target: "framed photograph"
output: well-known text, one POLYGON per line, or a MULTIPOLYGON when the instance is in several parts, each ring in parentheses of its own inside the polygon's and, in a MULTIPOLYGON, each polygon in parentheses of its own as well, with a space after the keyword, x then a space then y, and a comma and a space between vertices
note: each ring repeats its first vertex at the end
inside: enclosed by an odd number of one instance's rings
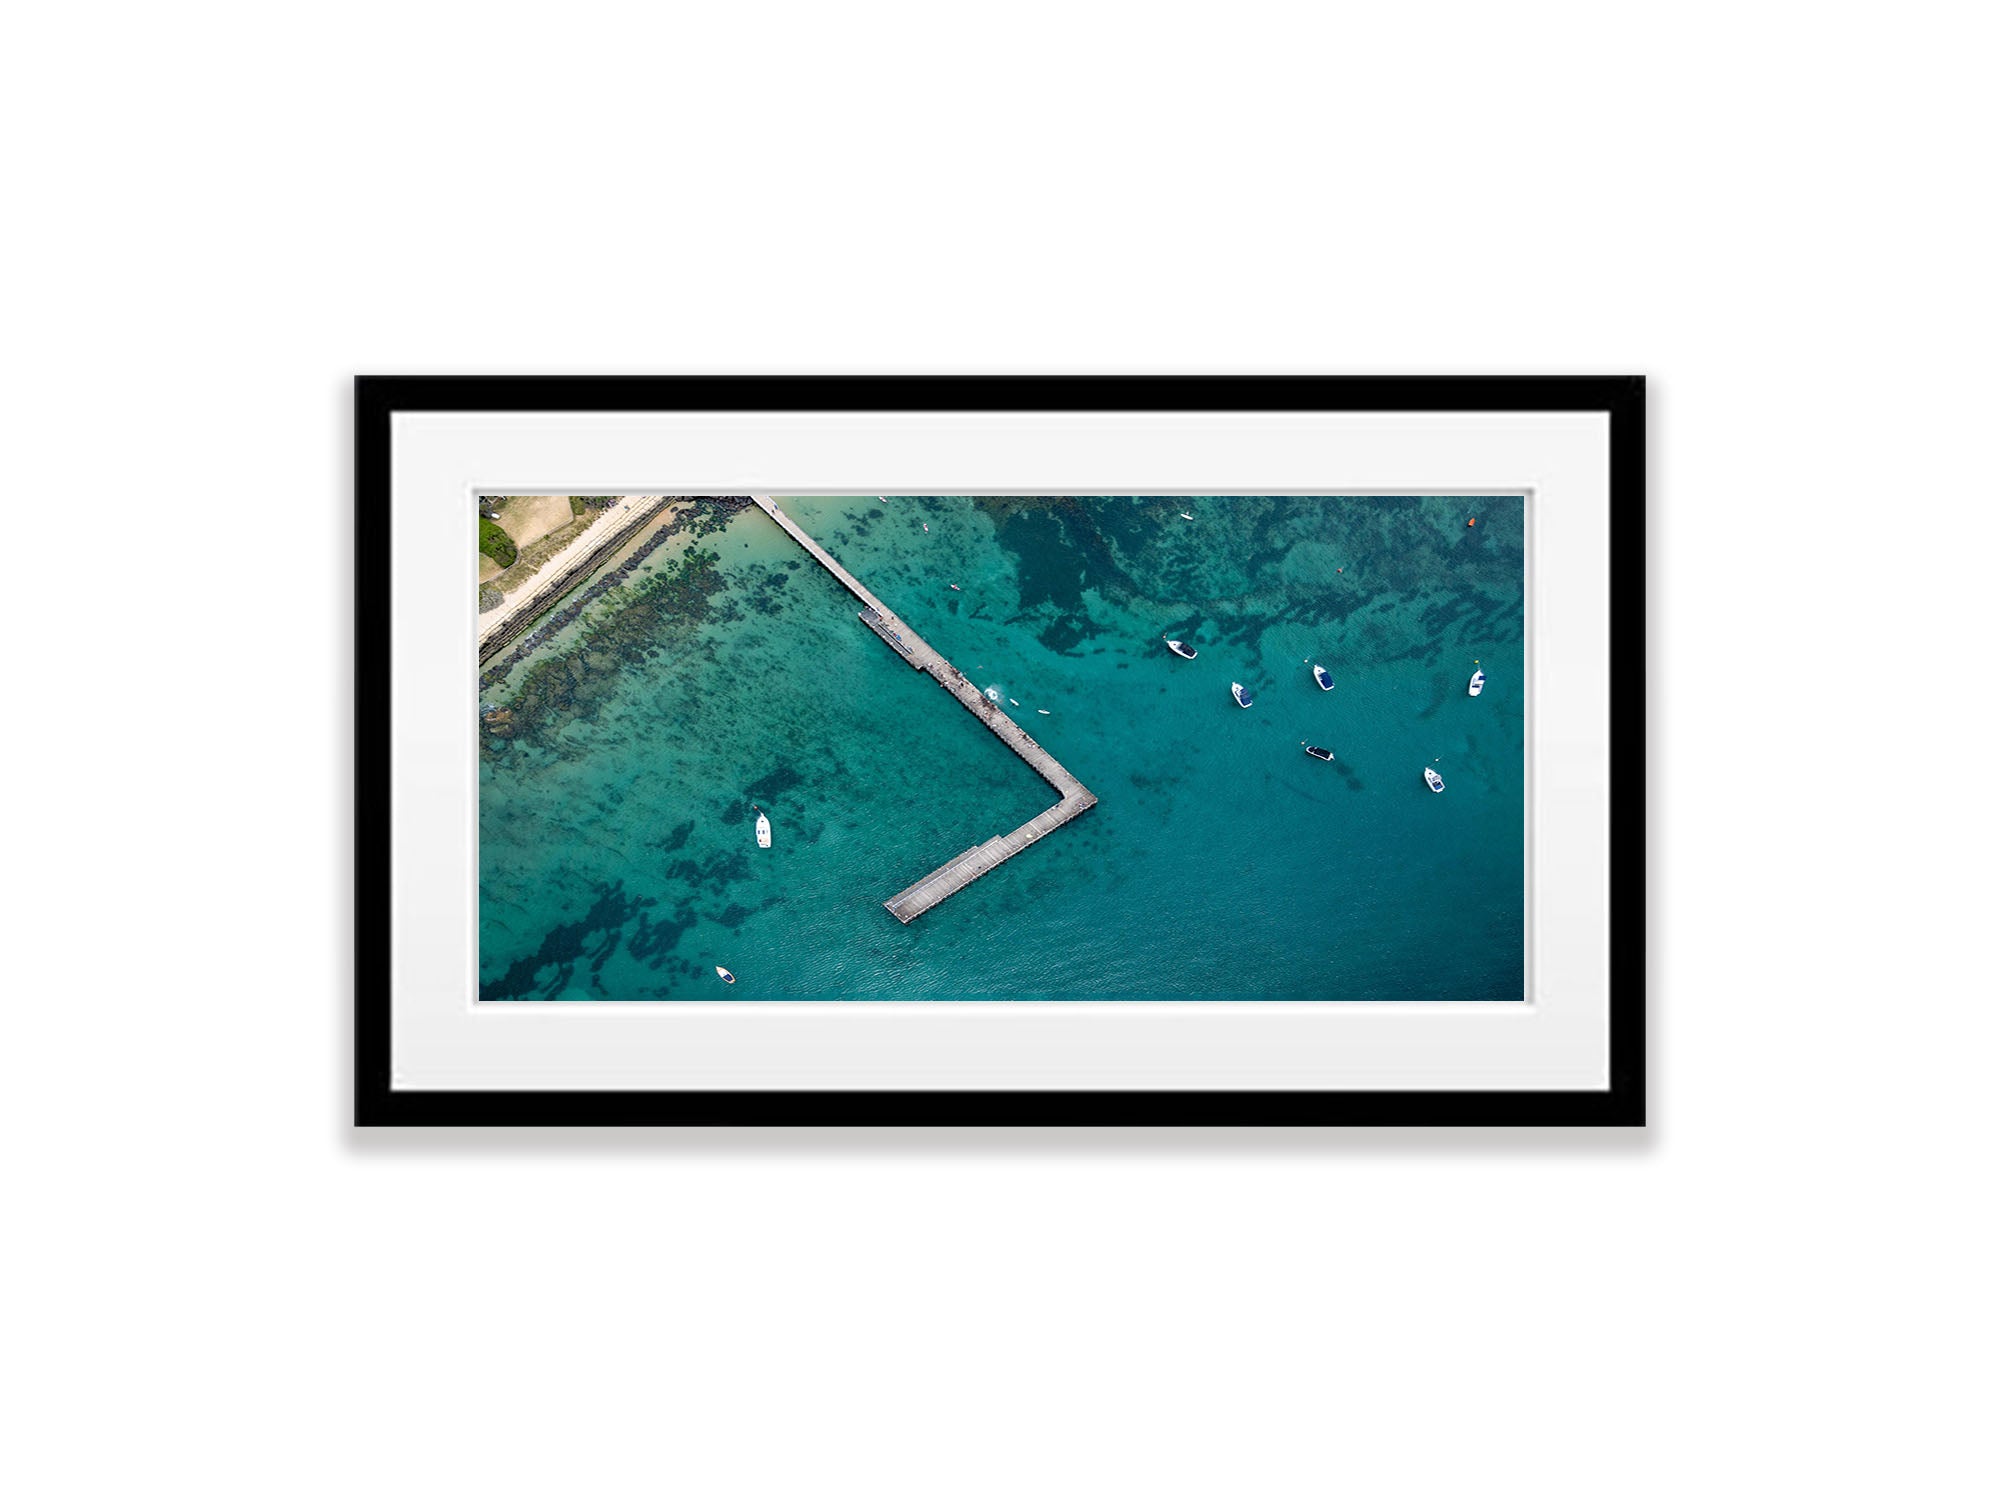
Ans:
POLYGON ((1644 1124, 1644 386, 1639 378, 360 378, 356 391, 357 683, 356 1121, 367 1124, 1644 1124))

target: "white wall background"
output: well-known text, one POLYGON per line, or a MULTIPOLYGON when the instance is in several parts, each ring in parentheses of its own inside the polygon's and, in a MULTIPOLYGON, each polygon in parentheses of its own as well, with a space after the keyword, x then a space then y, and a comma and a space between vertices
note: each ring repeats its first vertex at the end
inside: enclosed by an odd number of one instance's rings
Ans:
POLYGON ((1996 532, 1992 10, 1958 5, 1079 6, 431 6, 46 6, 11 17, 5 51, 4 419, 8 509, 6 918, 0 1488, 24 1495, 712 1495, 1969 1493, 1992 1485, 1994 1105, 1992 567, 1996 532), (1397 1135, 357 1138, 346 1129, 349 378, 359 371, 1630 371, 1653 379, 1655 1126, 1643 1140, 1397 1135))

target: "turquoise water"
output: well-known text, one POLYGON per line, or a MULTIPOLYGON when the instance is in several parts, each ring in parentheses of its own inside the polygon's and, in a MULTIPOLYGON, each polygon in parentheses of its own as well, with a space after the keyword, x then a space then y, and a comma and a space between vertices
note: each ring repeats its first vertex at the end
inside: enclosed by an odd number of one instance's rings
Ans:
POLYGON ((743 1000, 1160 999, 1519 1000, 1524 990, 1524 501, 1518 497, 1253 497, 1037 498, 779 496, 788 513, 975 682, 1020 701, 1005 708, 1101 799, 1098 806, 905 927, 881 903, 941 863, 1053 803, 1056 794, 970 714, 858 624, 854 599, 759 510, 703 516, 706 535, 675 537, 481 694, 508 717, 481 733, 480 970, 483 999, 743 1000), (753 801, 772 817, 774 848, 755 848, 753 801), (1307 657, 1333 671, 1335 691, 1314 687, 1307 657), (1488 674, 1481 698, 1465 694, 1475 658, 1488 674), (1163 635, 1195 645, 1192 663, 1168 654, 1163 635), (1331 766, 1303 756, 1301 740, 1334 749, 1331 766), (1448 790, 1429 793, 1421 769, 1434 760, 1448 790), (1232 678, 1254 695, 1249 711, 1229 699, 1232 678))

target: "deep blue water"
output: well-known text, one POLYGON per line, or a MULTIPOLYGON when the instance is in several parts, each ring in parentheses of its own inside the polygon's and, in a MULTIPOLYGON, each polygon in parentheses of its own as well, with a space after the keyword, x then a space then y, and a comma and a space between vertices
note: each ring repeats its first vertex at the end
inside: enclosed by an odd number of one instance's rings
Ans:
POLYGON ((1524 989, 1523 502, 1519 497, 1167 497, 1161 498, 779 497, 787 512, 974 680, 1020 702, 1004 707, 1100 798, 1099 805, 905 928, 881 904, 936 865, 1050 805, 1055 794, 966 711, 859 625, 851 597, 758 510, 691 540, 679 536, 482 696, 510 708, 508 732, 482 735, 480 971, 484 999, 1180 999, 1519 1000, 1524 989), (772 816, 775 847, 755 848, 750 802, 772 816), (1338 686, 1318 691, 1306 660, 1326 664, 1338 686), (1480 699, 1465 694, 1476 658, 1489 679, 1480 699), (1168 634, 1197 647, 1193 663, 1165 651, 1168 634), (1421 769, 1434 759, 1448 790, 1429 793, 1421 769), (1335 750, 1331 766, 1303 756, 1301 740, 1335 750), (1252 690, 1252 709, 1230 702, 1232 678, 1252 690))

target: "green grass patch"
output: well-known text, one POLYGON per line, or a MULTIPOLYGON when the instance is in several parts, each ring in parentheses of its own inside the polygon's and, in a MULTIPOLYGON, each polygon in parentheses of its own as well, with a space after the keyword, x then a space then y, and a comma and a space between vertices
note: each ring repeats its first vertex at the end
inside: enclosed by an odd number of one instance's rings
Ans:
POLYGON ((504 568, 513 566, 518 554, 518 550, 513 540, 497 523, 482 517, 479 530, 479 551, 498 565, 504 568))

